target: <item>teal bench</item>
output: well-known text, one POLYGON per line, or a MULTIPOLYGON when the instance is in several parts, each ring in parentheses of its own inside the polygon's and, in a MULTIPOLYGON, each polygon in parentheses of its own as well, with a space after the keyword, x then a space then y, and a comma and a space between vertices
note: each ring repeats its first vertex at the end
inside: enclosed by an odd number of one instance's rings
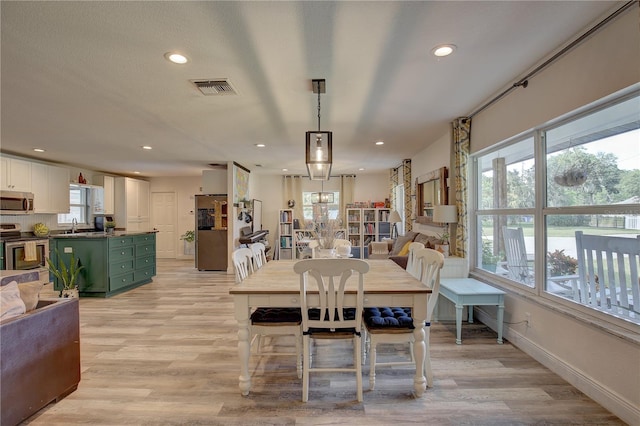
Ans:
POLYGON ((473 323, 473 306, 478 305, 492 305, 498 307, 497 318, 498 343, 503 344, 502 334, 503 330, 504 304, 504 298, 505 292, 472 278, 442 278, 440 281, 440 294, 455 304, 456 312, 456 334, 457 332, 456 344, 462 344, 461 336, 463 307, 468 305, 468 319, 469 323, 473 323))

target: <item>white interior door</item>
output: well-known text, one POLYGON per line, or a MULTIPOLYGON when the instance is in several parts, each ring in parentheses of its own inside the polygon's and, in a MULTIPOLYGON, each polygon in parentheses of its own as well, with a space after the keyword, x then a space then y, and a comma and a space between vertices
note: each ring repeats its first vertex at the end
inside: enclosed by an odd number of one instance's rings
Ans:
POLYGON ((152 222, 152 228, 157 230, 156 239, 156 254, 157 258, 167 258, 176 259, 176 253, 177 237, 175 232, 176 226, 176 208, 176 196, 175 192, 153 192, 151 196, 152 210, 151 214, 152 222))

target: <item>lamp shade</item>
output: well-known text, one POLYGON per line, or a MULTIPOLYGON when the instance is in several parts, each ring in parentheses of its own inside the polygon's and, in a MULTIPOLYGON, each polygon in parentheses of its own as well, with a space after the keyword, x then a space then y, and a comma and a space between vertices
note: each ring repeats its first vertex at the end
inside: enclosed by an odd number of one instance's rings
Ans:
POLYGON ((329 180, 332 164, 332 132, 328 131, 306 131, 306 164, 310 180, 329 180))
POLYGON ((439 223, 457 223, 457 209, 455 205, 435 205, 433 212, 433 221, 439 223))
POLYGON ((394 224, 400 222, 402 222, 402 220, 399 214, 396 210, 392 210, 389 217, 389 222, 394 224))

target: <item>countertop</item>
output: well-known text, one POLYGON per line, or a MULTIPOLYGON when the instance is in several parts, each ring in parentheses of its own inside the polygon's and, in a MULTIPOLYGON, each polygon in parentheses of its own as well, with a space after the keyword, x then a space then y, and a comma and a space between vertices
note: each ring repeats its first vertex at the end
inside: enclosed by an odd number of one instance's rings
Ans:
POLYGON ((65 239, 70 238, 94 238, 92 239, 101 238, 113 238, 118 237, 138 235, 149 234, 157 233, 157 231, 116 231, 110 235, 104 232, 98 231, 96 232, 80 232, 64 234, 54 234, 50 235, 50 238, 60 239, 63 238, 65 239))

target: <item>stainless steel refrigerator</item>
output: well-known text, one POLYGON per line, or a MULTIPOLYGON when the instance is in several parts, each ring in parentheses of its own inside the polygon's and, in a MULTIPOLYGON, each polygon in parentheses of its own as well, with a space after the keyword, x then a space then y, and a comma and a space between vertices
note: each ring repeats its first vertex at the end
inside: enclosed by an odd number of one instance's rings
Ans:
POLYGON ((226 194, 210 194, 208 195, 196 195, 196 235, 195 246, 196 250, 195 261, 197 270, 227 270, 228 262, 227 228, 228 220, 227 214, 228 210, 228 199, 226 194))

